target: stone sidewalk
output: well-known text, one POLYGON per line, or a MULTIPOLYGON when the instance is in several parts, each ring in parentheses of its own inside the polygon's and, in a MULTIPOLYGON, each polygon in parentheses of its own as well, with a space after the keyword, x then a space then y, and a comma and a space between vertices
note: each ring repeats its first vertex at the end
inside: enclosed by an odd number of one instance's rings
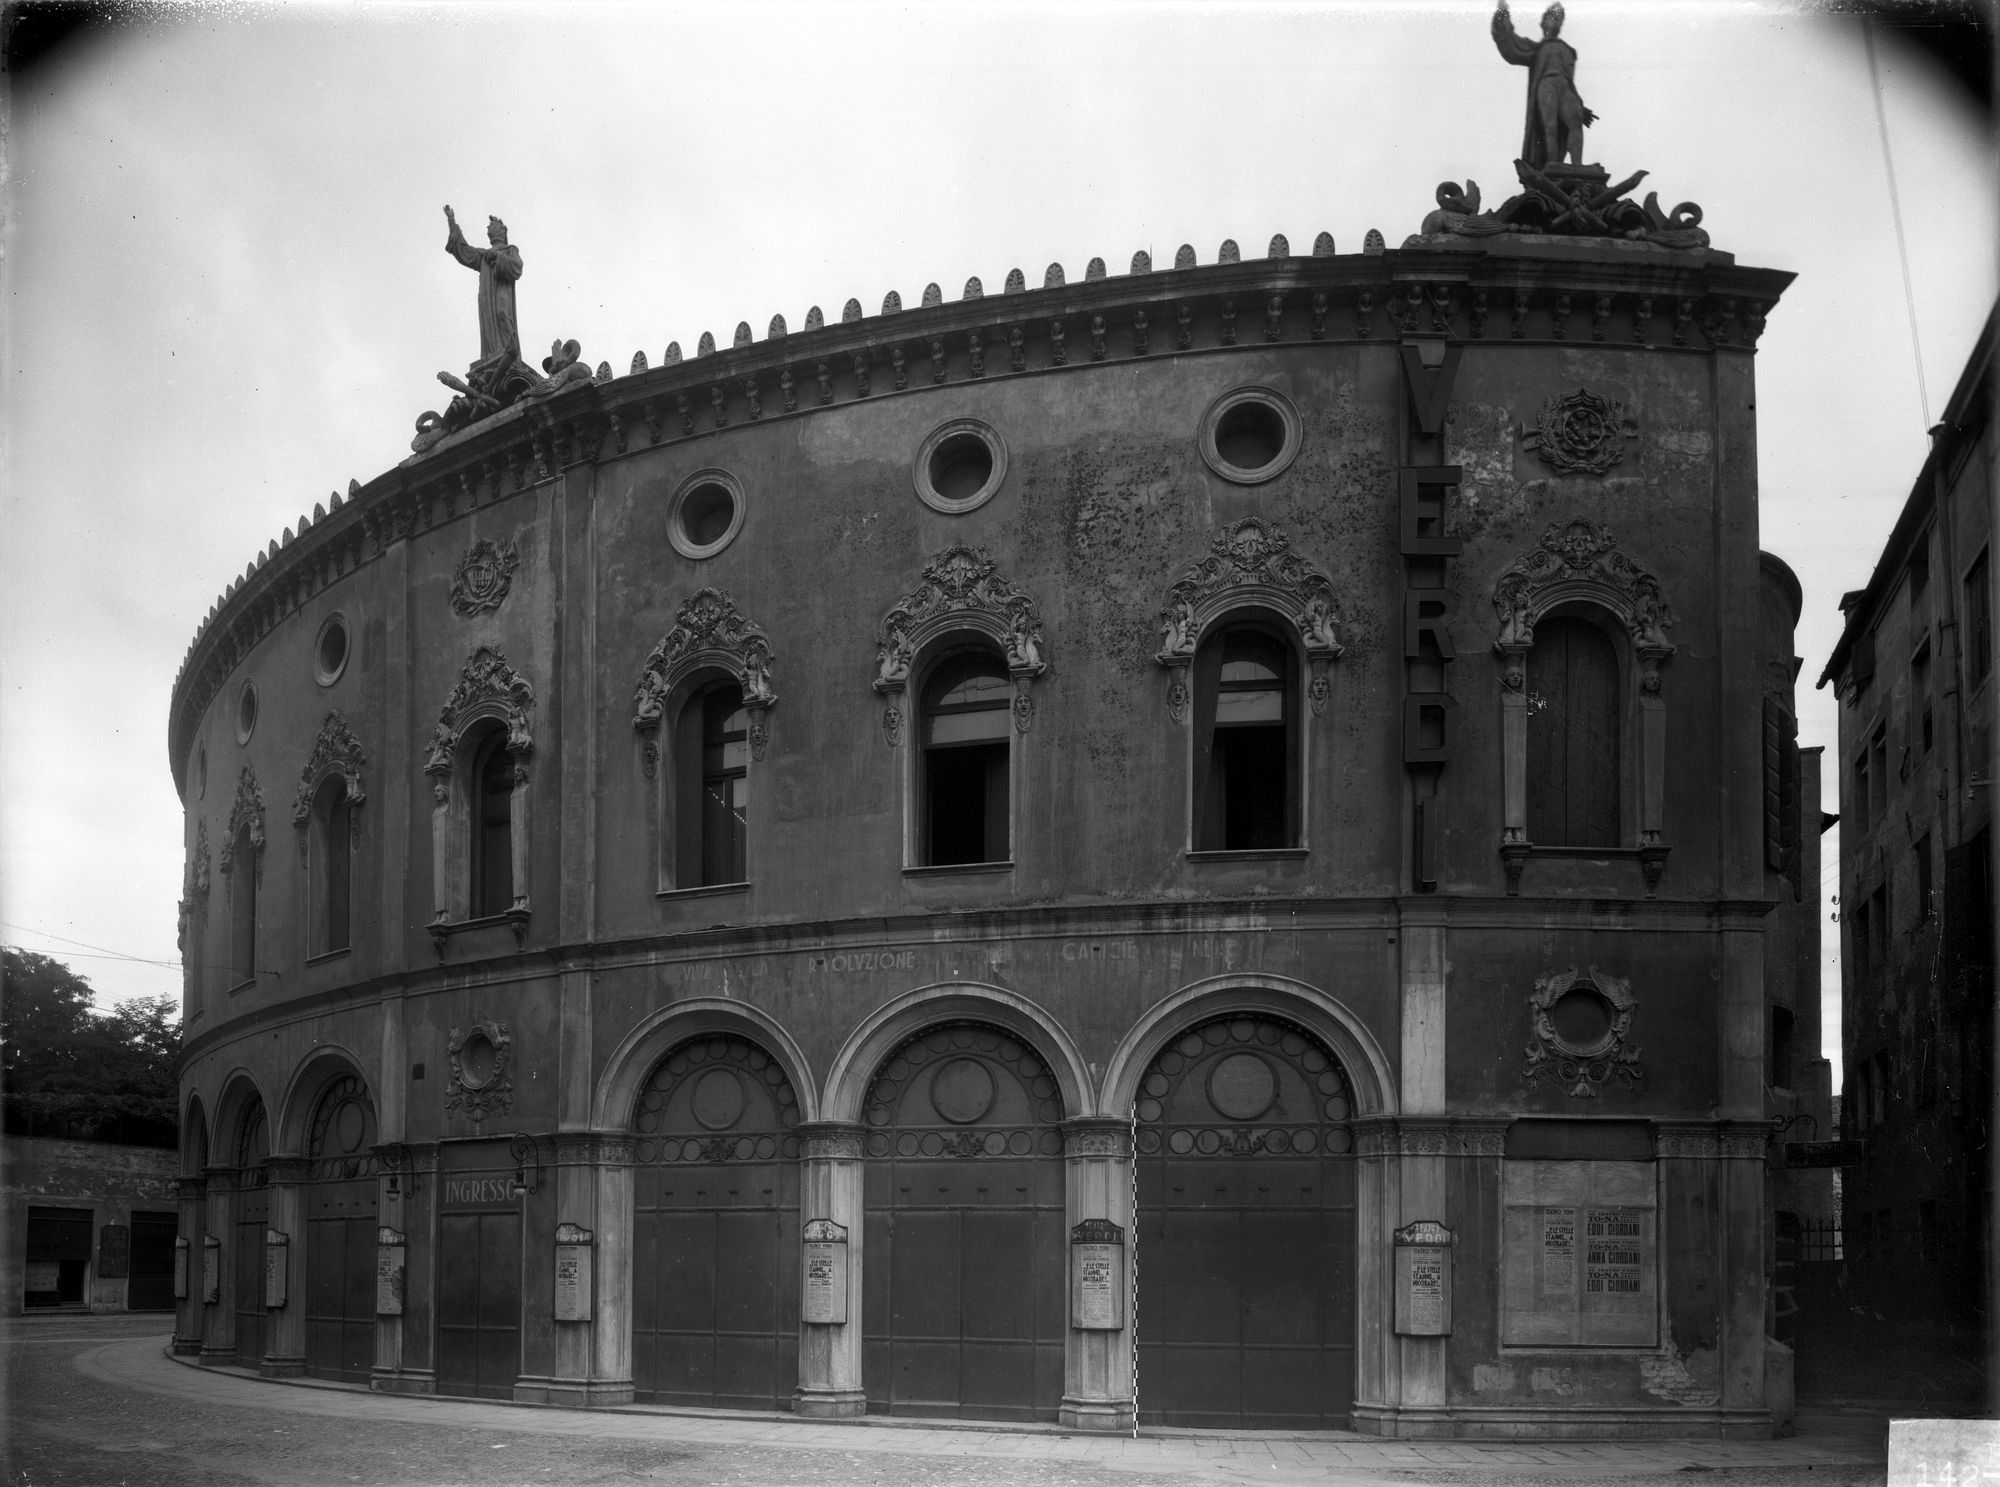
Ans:
POLYGON ((653 1443, 872 1453, 935 1459, 988 1457, 1234 1480, 1290 1481, 1414 1474, 1432 1478, 1539 1476, 1645 1477, 1676 1471, 1838 1468, 1841 1476, 1884 1465, 1886 1424, 1878 1418, 1805 1414, 1795 1438, 1751 1441, 1390 1441, 1348 1432, 1228 1432, 1148 1428, 1138 1439, 1032 1428, 867 1418, 840 1422, 806 1421, 787 1415, 633 1407, 589 1412, 496 1402, 389 1395, 317 1380, 267 1381, 245 1370, 206 1368, 169 1356, 157 1336, 112 1341, 78 1355, 74 1366, 98 1382, 201 1405, 223 1405, 361 1422, 374 1421, 653 1443))

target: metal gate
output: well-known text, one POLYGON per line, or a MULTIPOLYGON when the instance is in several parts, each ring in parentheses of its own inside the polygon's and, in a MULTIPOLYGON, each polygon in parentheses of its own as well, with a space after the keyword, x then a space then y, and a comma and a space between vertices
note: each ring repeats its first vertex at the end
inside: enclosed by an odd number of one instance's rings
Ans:
POLYGON ((310 1162, 306 1195, 306 1372, 320 1377, 367 1382, 374 1363, 377 1173, 375 1116, 360 1078, 350 1075, 337 1079, 320 1097, 308 1132, 307 1153, 310 1162))
POLYGON ((1349 1128, 1351 1095, 1337 1060, 1310 1035, 1267 1017, 1237 1016, 1212 1021, 1180 1037, 1155 1059, 1140 1083, 1136 1148, 1139 1242, 1138 1366, 1141 1422, 1204 1427, 1346 1428, 1353 1398, 1355 1351, 1355 1172, 1349 1128))
POLYGON ((494 1149, 488 1142, 445 1149, 451 1169, 441 1173, 440 1228, 436 1267, 436 1291, 438 1300, 437 1393, 511 1400, 520 1371, 520 1331, 523 1265, 521 1196, 514 1186, 514 1169, 467 1170, 494 1149))
POLYGON ((634 1109, 635 1185, 632 1356, 635 1397, 645 1403, 788 1410, 797 1379, 800 1214, 796 1095, 779 1065, 763 1049, 741 1037, 712 1036, 677 1047, 655 1070, 634 1109))
POLYGON ((131 1252, 127 1307, 132 1311, 172 1310, 175 1305, 173 1282, 175 1242, 179 1231, 179 1216, 177 1212, 134 1211, 131 1215, 131 1252))
POLYGON ((236 1151, 237 1189, 234 1202, 233 1299, 235 1314, 235 1363, 248 1367, 259 1367, 265 1351, 265 1256, 269 1211, 268 1171, 264 1164, 269 1152, 269 1130, 261 1101, 256 1101, 243 1113, 236 1151))
POLYGON ((868 1407, 873 1412, 989 1419, 1055 1419, 1062 1401, 1065 1333, 1063 1110, 1055 1080, 1038 1056, 1018 1040, 991 1027, 956 1025, 927 1031, 904 1044, 885 1062, 869 1092, 865 1186, 864 1383, 868 1407))

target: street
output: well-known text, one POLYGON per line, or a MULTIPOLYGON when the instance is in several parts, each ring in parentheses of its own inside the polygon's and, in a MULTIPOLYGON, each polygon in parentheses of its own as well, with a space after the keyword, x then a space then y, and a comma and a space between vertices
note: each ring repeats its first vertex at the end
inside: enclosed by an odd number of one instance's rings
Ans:
POLYGON ((1882 1423, 1853 1417, 1807 1416, 1799 1436, 1785 1441, 1612 1443, 1390 1443, 1345 1433, 1256 1436, 1181 1431, 1152 1433, 1137 1441, 1040 1430, 926 1428, 875 1421, 837 1424, 640 1410, 590 1413, 469 1401, 394 1397, 317 1384, 279 1385, 230 1371, 197 1369, 164 1357, 168 1324, 163 1316, 9 1318, 4 1324, 7 1376, 6 1482, 12 1487, 318 1487, 322 1484, 703 1484, 949 1484, 953 1487, 1178 1487, 1198 1483, 1430 1483, 1488 1487, 1685 1482, 1694 1472, 1712 1487, 1859 1487, 1884 1481, 1882 1423))

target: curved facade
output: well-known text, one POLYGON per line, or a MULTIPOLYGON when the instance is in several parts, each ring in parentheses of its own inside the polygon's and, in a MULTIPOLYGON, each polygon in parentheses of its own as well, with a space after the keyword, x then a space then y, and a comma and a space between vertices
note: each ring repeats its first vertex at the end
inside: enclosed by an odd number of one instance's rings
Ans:
POLYGON ((272 544, 202 626, 174 694, 171 761, 187 807, 187 1282, 179 1347, 391 1388, 591 1404, 633 1401, 1016 1419, 1353 1427, 1390 1433, 1763 1431, 1765 809, 1752 348, 1786 276, 1706 250, 1517 237, 1269 259, 1085 277, 842 320, 566 386, 449 435, 272 544))

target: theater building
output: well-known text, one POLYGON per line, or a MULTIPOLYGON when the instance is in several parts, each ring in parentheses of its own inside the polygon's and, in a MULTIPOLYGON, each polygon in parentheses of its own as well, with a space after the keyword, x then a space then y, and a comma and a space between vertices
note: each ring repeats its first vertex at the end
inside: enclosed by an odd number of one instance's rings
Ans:
POLYGON ((1767 1297, 1771 925, 1789 909, 1764 705, 1793 648, 1758 539, 1754 348, 1789 274, 1739 265, 1681 217, 1551 220, 1446 201, 1409 242, 1146 261, 860 307, 612 374, 559 347, 546 381, 484 344, 465 399, 421 425, 418 452, 287 529, 230 587, 196 635, 171 704, 171 762, 187 825, 185 1130, 178 1349, 202 1358, 445 1395, 1035 1421, 1349 1428, 1396 1435, 1765 1434, 1767 1297))

